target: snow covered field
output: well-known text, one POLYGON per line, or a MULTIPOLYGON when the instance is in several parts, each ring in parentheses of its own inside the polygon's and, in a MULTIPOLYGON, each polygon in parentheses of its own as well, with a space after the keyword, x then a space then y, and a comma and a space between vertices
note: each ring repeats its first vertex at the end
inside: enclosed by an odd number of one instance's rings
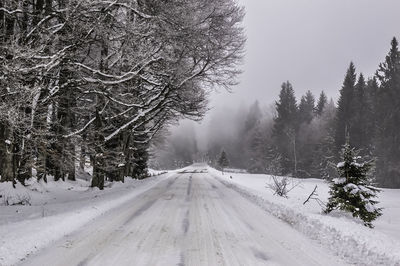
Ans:
POLYGON ((31 182, 27 188, 10 189, 11 184, 0 184, 0 193, 3 197, 29 194, 31 206, 0 206, 0 265, 100 265, 325 265, 400 265, 400 205, 399 200, 400 190, 384 190, 380 196, 384 213, 375 223, 376 229, 369 229, 353 218, 340 213, 325 215, 316 201, 312 200, 305 205, 302 204, 316 185, 319 198, 326 202, 329 187, 323 181, 314 179, 300 180, 300 184, 290 192, 287 199, 276 196, 266 185, 271 182, 271 176, 240 173, 227 173, 223 175, 218 171, 204 165, 196 165, 139 181, 127 179, 125 184, 119 183, 109 184, 104 191, 88 188, 89 183, 83 180, 62 182, 37 183, 31 182))
POLYGON ((293 179, 293 184, 297 185, 288 195, 287 199, 274 195, 272 190, 267 186, 273 182, 272 176, 264 175, 229 173, 221 174, 221 172, 209 167, 209 171, 225 184, 251 200, 268 212, 288 223, 297 230, 316 240, 353 264, 370 265, 400 265, 400 190, 390 189, 383 189, 379 195, 380 207, 384 208, 383 215, 374 222, 375 228, 371 229, 363 226, 361 222, 346 214, 337 212, 325 215, 317 201, 312 200, 302 205, 317 184, 318 198, 327 203, 329 187, 327 183, 318 179, 293 179))
MULTIPOLYGON (((38 183, 32 179, 27 182, 28 186, 24 187, 18 183, 14 190, 11 183, 0 183, 0 265, 12 265, 25 258, 28 254, 33 253, 79 228, 114 208, 124 204, 139 194, 149 189, 165 178, 170 174, 166 174, 142 180, 134 180, 126 178, 125 183, 107 183, 105 190, 101 191, 96 188, 90 188, 90 182, 80 179, 76 181, 42 182, 38 183), (10 205, 22 199, 28 199, 31 205, 22 205, 6 206, 6 199, 10 205)), ((153 175, 157 175, 159 171, 149 171, 153 175)))

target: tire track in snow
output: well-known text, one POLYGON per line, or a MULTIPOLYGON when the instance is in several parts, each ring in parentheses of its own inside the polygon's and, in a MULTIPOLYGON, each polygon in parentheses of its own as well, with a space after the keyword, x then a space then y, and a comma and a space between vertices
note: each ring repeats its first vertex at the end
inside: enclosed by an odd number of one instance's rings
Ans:
MULTIPOLYGON (((104 221, 100 224, 96 221, 91 225, 92 230, 88 231, 81 229, 69 237, 73 238, 77 236, 74 240, 72 246, 67 248, 76 250, 79 247, 88 244, 88 239, 92 239, 90 250, 83 252, 75 253, 74 258, 75 262, 70 261, 68 264, 64 264, 60 261, 53 265, 93 265, 92 260, 97 259, 96 257, 101 254, 112 245, 130 238, 136 233, 145 230, 150 233, 155 229, 152 223, 140 223, 139 227, 129 229, 130 225, 147 212, 152 206, 157 205, 157 202, 165 202, 166 195, 172 200, 174 196, 168 195, 170 189, 181 175, 179 175, 171 180, 167 180, 163 181, 151 190, 146 191, 134 198, 130 201, 107 214, 110 218, 105 224, 104 221), (117 223, 121 225, 116 228, 112 226, 117 223)), ((58 245, 56 252, 65 253, 65 245, 58 245)), ((33 265, 44 265, 41 263, 33 263, 33 265)), ((27 260, 27 265, 31 265, 31 261, 27 260)), ((144 237, 142 244, 147 241, 144 237)), ((64 239, 59 242, 65 242, 64 239)), ((51 251, 53 248, 47 248, 51 251)))
POLYGON ((189 209, 188 209, 185 214, 182 224, 183 231, 185 235, 188 233, 189 225, 190 227, 189 216, 189 209))
POLYGON ((132 220, 133 220, 144 213, 147 210, 155 204, 158 200, 159 199, 153 199, 149 201, 148 201, 137 210, 129 217, 128 218, 123 224, 124 225, 125 225, 132 222, 132 220))
POLYGON ((192 180, 193 176, 190 176, 189 179, 189 183, 187 188, 187 192, 186 196, 187 194, 187 200, 189 196, 190 196, 192 187, 192 180))

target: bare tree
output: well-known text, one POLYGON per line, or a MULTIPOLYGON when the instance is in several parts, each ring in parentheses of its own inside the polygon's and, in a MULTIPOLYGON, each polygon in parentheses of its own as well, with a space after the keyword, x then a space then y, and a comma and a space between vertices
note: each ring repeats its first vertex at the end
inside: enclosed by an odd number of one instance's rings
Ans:
POLYGON ((90 156, 94 168, 94 186, 101 187, 106 175, 114 180, 121 180, 132 168, 132 154, 130 150, 142 145, 143 149, 162 128, 182 117, 201 119, 207 109, 207 92, 216 86, 228 89, 236 83, 236 76, 241 72, 236 68, 242 57, 245 39, 241 25, 244 12, 233 0, 211 0, 175 2, 165 1, 119 0, 115 1, 99 0, 47 0, 34 2, 20 1, 6 1, 0 9, 2 28, 0 41, 1 95, 0 118, 2 133, 0 142, 8 140, 10 144, 0 146, 0 154, 4 159, 2 181, 13 180, 18 176, 22 181, 30 176, 32 167, 37 168, 39 178, 46 178, 47 174, 52 174, 56 179, 75 178, 76 147, 80 145, 81 161, 86 161, 84 153, 90 156), (10 118, 9 109, 16 110, 10 118), (109 165, 110 158, 116 158, 109 165), (117 169, 119 164, 125 169, 117 169))

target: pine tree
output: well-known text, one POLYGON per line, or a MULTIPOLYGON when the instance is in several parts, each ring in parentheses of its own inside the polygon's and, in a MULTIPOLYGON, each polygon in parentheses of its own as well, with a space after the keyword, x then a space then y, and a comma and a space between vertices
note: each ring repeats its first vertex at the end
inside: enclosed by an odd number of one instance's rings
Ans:
POLYGON ((351 127, 349 131, 352 141, 352 145, 358 149, 362 149, 363 154, 367 154, 372 140, 373 131, 371 127, 373 119, 371 112, 371 106, 368 97, 366 89, 366 83, 363 74, 361 73, 355 87, 353 102, 353 115, 351 123, 351 127))
POLYGON ((195 0, 173 3, 169 1, 132 1, 126 4, 110 3, 106 1, 79 1, 79 9, 74 1, 55 0, 13 1, 0 1, 0 96, 0 182, 6 181, 21 182, 31 177, 36 169, 38 179, 46 180, 48 175, 53 175, 56 180, 75 179, 76 147, 81 147, 81 166, 84 166, 86 155, 91 157, 93 169, 92 186, 103 188, 105 178, 120 180, 128 166, 123 169, 124 161, 131 163, 135 156, 137 176, 145 172, 147 158, 146 151, 148 143, 165 126, 181 117, 199 119, 205 114, 207 88, 217 84, 228 89, 236 84, 239 71, 236 66, 242 57, 245 40, 241 23, 245 12, 235 1, 207 2, 209 9, 216 11, 211 14, 205 9, 200 10, 195 0), (144 131, 144 141, 138 140, 122 143, 131 132, 144 131), (159 20, 167 15, 172 21, 159 20), (135 147, 137 154, 132 156, 133 150, 125 151, 135 147), (185 52, 170 52, 180 50, 185 46, 185 52), (164 31, 153 31, 161 27, 164 31), (119 19, 111 19, 115 15, 119 19))
POLYGON ((224 172, 224 168, 228 167, 229 165, 229 161, 227 157, 226 153, 223 149, 218 160, 218 164, 221 169, 222 173, 224 172))
POLYGON ((378 116, 378 93, 379 87, 378 82, 376 77, 368 79, 366 86, 366 100, 368 108, 368 112, 367 117, 368 121, 367 124, 367 128, 363 129, 366 131, 367 137, 369 141, 368 146, 368 152, 373 156, 377 155, 376 151, 377 147, 377 140, 379 137, 377 134, 378 130, 377 128, 381 121, 379 121, 378 116))
POLYGON ((319 97, 317 105, 315 109, 315 111, 316 115, 320 116, 324 110, 325 107, 327 103, 327 97, 324 91, 322 91, 319 97))
POLYGON ((282 175, 282 170, 281 163, 282 161, 281 156, 278 152, 276 147, 272 145, 269 145, 266 149, 266 161, 265 172, 270 175, 282 175))
POLYGON ((257 101, 256 100, 250 108, 247 115, 245 123, 245 131, 249 131, 256 127, 259 123, 261 119, 262 115, 261 110, 259 106, 259 102, 257 101))
POLYGON ((311 91, 307 91, 305 95, 303 96, 302 97, 299 106, 299 122, 309 124, 313 118, 313 115, 315 107, 315 98, 311 91))
POLYGON ((282 174, 296 174, 297 169, 296 148, 296 142, 299 123, 298 122, 298 109, 293 87, 288 80, 287 82, 283 83, 278 102, 276 102, 276 108, 277 114, 274 120, 273 136, 275 140, 278 154, 280 154, 282 171, 282 174))
POLYGON ((311 175, 311 167, 313 158, 313 154, 316 148, 315 137, 312 133, 314 129, 310 124, 314 117, 315 101, 313 94, 309 90, 301 99, 299 106, 298 116, 300 125, 298 135, 297 147, 298 157, 297 176, 303 178, 309 178, 311 175))
POLYGON ((353 213, 353 217, 359 217, 364 223, 364 225, 373 228, 372 221, 381 215, 381 209, 374 206, 378 203, 375 199, 379 190, 371 185, 371 179, 369 175, 373 165, 371 161, 361 162, 361 156, 358 156, 358 151, 350 147, 348 140, 342 150, 341 159, 344 160, 337 165, 337 169, 339 177, 332 180, 330 188, 330 197, 326 208, 325 213, 329 213, 334 210, 337 209, 353 213))
POLYGON ((378 118, 377 111, 379 107, 378 104, 378 95, 379 87, 378 82, 376 76, 375 77, 368 79, 366 89, 367 99, 369 103, 371 111, 371 121, 372 138, 374 138, 376 134, 376 127, 378 124, 378 118))
POLYGON ((265 173, 266 155, 266 145, 260 123, 256 125, 252 132, 249 147, 250 153, 249 151, 250 158, 247 169, 251 173, 265 173))
POLYGON ((320 177, 327 180, 331 180, 336 177, 337 177, 335 164, 331 163, 336 159, 335 152, 334 129, 336 113, 336 108, 333 100, 331 99, 329 103, 327 103, 321 116, 319 116, 317 121, 319 121, 320 126, 318 130, 318 134, 320 135, 320 141, 318 142, 316 150, 313 154, 314 158, 313 161, 312 170, 313 176, 320 177))
POLYGON ((400 61, 400 55, 397 38, 393 38, 391 44, 391 48, 384 63, 381 63, 377 72, 377 77, 380 83, 380 86, 377 93, 377 97, 375 105, 376 123, 376 137, 376 153, 378 157, 377 168, 380 184, 386 187, 400 187, 400 133, 399 129, 400 121, 400 61))
POLYGON ((354 64, 351 62, 346 74, 343 84, 342 88, 340 91, 340 97, 338 103, 336 120, 335 131, 335 143, 337 151, 340 151, 340 149, 345 142, 345 137, 348 131, 349 132, 354 115, 354 108, 353 103, 354 93, 356 81, 356 70, 354 64))
POLYGON ((244 122, 244 126, 240 133, 240 137, 241 141, 239 146, 242 151, 243 157, 242 162, 243 160, 244 166, 251 172, 259 170, 253 169, 255 166, 255 162, 259 156, 257 154, 260 148, 255 146, 262 144, 260 143, 255 143, 261 141, 261 134, 257 135, 259 130, 262 114, 258 101, 255 101, 250 107, 247 113, 246 119, 244 122))

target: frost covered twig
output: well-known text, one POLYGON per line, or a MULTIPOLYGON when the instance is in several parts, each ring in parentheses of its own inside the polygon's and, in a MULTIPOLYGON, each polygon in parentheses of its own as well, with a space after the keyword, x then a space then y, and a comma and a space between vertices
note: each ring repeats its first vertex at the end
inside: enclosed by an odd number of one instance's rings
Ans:
POLYGON ((274 191, 274 195, 276 195, 287 198, 288 193, 300 184, 300 182, 294 183, 293 180, 290 183, 290 178, 286 176, 280 179, 276 176, 274 175, 270 176, 272 177, 273 183, 268 185, 267 187, 274 191))

